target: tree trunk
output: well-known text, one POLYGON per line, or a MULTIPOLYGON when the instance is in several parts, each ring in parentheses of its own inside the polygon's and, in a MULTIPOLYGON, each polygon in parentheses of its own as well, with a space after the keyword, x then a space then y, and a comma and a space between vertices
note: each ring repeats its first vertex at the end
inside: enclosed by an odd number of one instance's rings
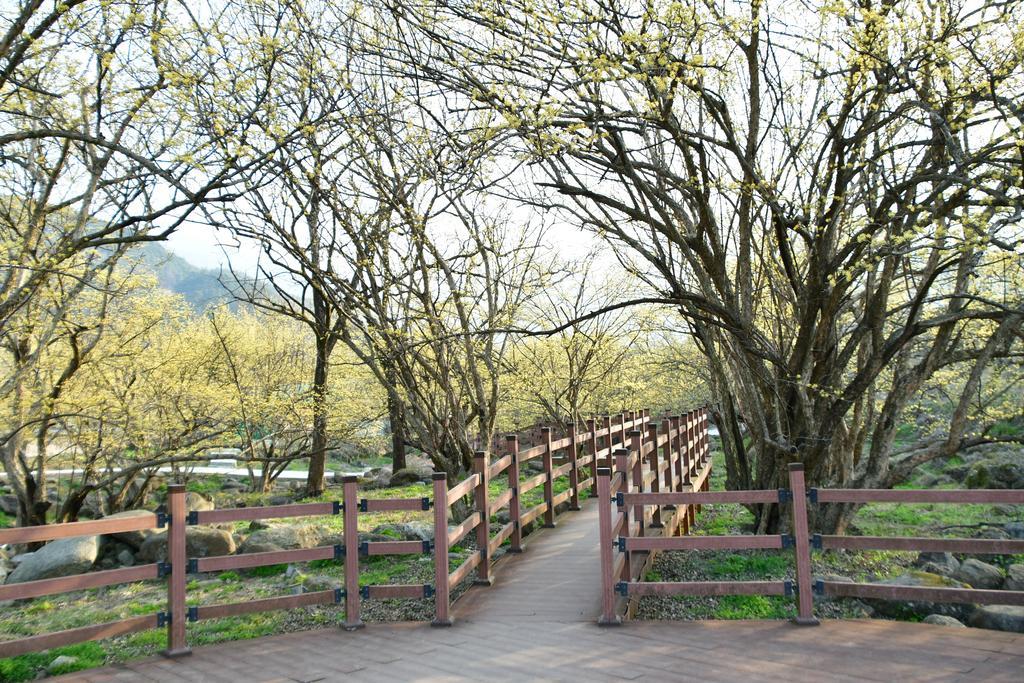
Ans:
POLYGON ((396 472, 407 467, 406 454, 406 430, 404 409, 401 398, 398 393, 398 379, 393 367, 389 364, 385 373, 388 384, 385 388, 387 393, 387 404, 392 445, 392 472, 396 472))
POLYGON ((307 495, 316 496, 323 494, 326 459, 327 435, 328 426, 326 401, 328 376, 328 363, 331 345, 328 335, 318 334, 316 341, 316 358, 312 390, 314 398, 313 411, 313 422, 311 440, 311 450, 306 487, 307 495))

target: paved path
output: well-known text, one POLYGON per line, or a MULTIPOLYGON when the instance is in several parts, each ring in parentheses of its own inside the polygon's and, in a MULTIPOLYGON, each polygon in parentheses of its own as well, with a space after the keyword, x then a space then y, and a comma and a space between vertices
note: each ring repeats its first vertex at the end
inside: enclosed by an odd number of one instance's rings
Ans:
POLYGON ((436 629, 422 623, 372 624, 352 634, 334 628, 196 648, 192 656, 173 661, 157 658, 66 676, 62 681, 191 681, 265 683, 332 681, 465 681, 552 680, 578 681, 667 680, 731 683, 736 681, 821 682, 842 681, 947 681, 1020 683, 1024 678, 1024 635, 888 621, 830 621, 814 629, 777 621, 634 622, 618 627, 598 627, 597 526, 593 502, 582 511, 561 516, 558 528, 529 536, 526 553, 506 556, 495 565, 495 586, 473 588, 453 607, 454 627, 436 629))

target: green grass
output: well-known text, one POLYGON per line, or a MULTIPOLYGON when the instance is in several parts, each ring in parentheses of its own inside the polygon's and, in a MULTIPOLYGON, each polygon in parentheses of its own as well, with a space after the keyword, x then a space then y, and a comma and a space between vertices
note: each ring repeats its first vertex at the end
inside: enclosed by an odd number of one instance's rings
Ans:
POLYGON ((216 474, 211 475, 203 475, 199 478, 195 478, 187 482, 186 487, 187 491, 201 494, 207 496, 211 496, 220 492, 223 484, 223 479, 222 475, 216 474))
POLYGON ((64 674, 100 666, 105 662, 106 653, 101 645, 90 642, 58 648, 44 652, 28 654, 6 659, 0 659, 0 681, 13 683, 35 679, 39 670, 44 669, 59 656, 68 656, 77 658, 74 663, 56 667, 49 673, 64 674))
POLYGON ((707 564, 707 573, 714 579, 729 580, 781 578, 789 571, 793 565, 791 554, 769 553, 752 553, 746 554, 733 553, 711 559, 707 564))
POLYGON ((0 528, 9 528, 15 526, 16 522, 16 518, 9 515, 2 511, 0 511, 0 528))
POLYGON ((744 619, 785 619, 791 617, 795 611, 791 600, 773 596, 762 596, 728 595, 720 597, 714 612, 714 618, 735 620, 744 619))

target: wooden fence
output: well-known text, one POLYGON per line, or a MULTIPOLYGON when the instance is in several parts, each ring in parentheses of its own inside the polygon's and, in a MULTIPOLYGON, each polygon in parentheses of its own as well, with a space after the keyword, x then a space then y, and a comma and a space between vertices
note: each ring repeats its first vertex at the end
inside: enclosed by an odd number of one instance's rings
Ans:
MULTIPOLYGON (((616 596, 635 598, 647 595, 763 595, 795 597, 797 611, 796 624, 817 625, 813 612, 813 595, 935 602, 1024 605, 1024 591, 919 587, 813 580, 811 563, 812 551, 827 549, 915 551, 1004 554, 1024 553, 1024 540, 846 536, 809 534, 808 506, 839 503, 898 502, 902 503, 1001 504, 1024 504, 1024 490, 932 490, 806 489, 803 466, 797 462, 789 466, 789 489, 708 492, 693 484, 688 490, 668 492, 645 487, 646 479, 625 476, 630 467, 644 468, 644 454, 651 450, 635 444, 631 451, 621 452, 622 464, 613 471, 600 467, 597 474, 601 524, 602 606, 601 624, 620 624, 622 611, 616 596), (762 549, 791 550, 795 556, 795 576, 785 580, 759 581, 650 582, 637 580, 640 572, 625 573, 630 553, 669 550, 727 550, 762 549), (695 536, 650 538, 634 520, 641 519, 636 509, 646 510, 644 520, 653 517, 669 506, 696 508, 706 504, 789 504, 790 533, 766 535, 695 536)), ((646 467, 658 468, 657 461, 646 467)))
POLYGON ((167 628, 167 656, 189 654, 186 623, 263 611, 327 604, 345 603, 345 629, 362 628, 360 613, 362 599, 434 598, 436 626, 452 624, 449 612, 451 591, 475 570, 477 584, 491 583, 491 563, 497 549, 508 540, 511 553, 522 550, 523 528, 534 521, 553 527, 558 506, 566 502, 570 510, 577 509, 581 495, 596 490, 595 468, 602 458, 607 463, 616 444, 621 446, 632 431, 645 428, 651 418, 646 410, 586 421, 585 425, 565 425, 566 436, 554 440, 550 427, 543 430, 542 444, 521 450, 516 436, 509 436, 502 456, 491 462, 488 453, 476 453, 472 475, 448 490, 445 473, 433 473, 432 496, 420 498, 360 499, 356 476, 343 478, 341 501, 187 512, 184 485, 169 485, 166 509, 149 515, 0 530, 0 544, 23 544, 79 536, 101 535, 167 528, 168 540, 166 562, 0 586, 0 600, 16 600, 145 580, 167 580, 166 608, 158 612, 100 624, 0 642, 0 658, 158 628, 167 628), (342 515, 345 533, 339 545, 213 557, 187 558, 186 526, 326 515, 342 515), (316 560, 334 560, 344 564, 344 588, 225 604, 187 606, 188 575, 316 560), (435 584, 359 586, 359 558, 368 556, 433 553, 435 584), (358 515, 390 511, 433 511, 434 541, 399 541, 359 542, 358 515), (473 532, 476 549, 455 571, 449 571, 449 549, 473 532), (476 509, 466 518, 449 528, 451 505, 470 496, 476 509), (492 534, 490 517, 507 506, 510 521, 492 534), (508 488, 492 499, 488 484, 498 476, 507 478, 508 488), (542 486, 541 502, 523 510, 523 495, 542 486), (521 466, 540 458, 541 472, 521 480, 521 466), (555 480, 567 474, 569 487, 555 494, 555 480))

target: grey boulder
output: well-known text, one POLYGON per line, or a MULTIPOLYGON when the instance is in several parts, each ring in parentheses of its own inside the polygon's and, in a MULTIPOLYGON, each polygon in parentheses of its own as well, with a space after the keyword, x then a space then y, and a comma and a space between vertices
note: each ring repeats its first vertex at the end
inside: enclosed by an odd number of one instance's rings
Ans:
POLYGON ((26 554, 14 570, 7 577, 6 583, 10 584, 38 580, 81 574, 89 570, 97 560, 100 544, 98 536, 83 536, 52 541, 33 553, 26 554))
POLYGON ((979 607, 972 614, 969 621, 969 625, 974 627, 1018 633, 1024 633, 1024 606, 1000 605, 988 605, 979 607))
POLYGON ((959 568, 952 576, 958 580, 968 584, 973 588, 984 589, 999 589, 1003 582, 1003 574, 997 567, 970 557, 962 562, 959 568))

